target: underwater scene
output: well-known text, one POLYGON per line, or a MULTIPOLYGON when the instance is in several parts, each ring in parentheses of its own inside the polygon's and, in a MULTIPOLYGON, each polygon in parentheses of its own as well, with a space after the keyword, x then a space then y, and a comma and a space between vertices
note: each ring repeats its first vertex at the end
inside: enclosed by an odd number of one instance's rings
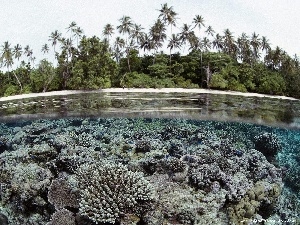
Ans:
POLYGON ((300 224, 300 106, 299 101, 251 97, 203 94, 157 94, 92 93, 83 95, 58 96, 23 99, 0 103, 0 225, 93 225, 97 224, 136 225, 146 225, 257 224, 300 224))

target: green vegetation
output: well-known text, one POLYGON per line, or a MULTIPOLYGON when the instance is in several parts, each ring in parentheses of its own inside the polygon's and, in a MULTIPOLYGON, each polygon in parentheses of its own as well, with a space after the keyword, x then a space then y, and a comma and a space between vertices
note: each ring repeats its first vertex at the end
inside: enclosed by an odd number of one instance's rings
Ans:
POLYGON ((73 22, 68 26, 65 38, 57 29, 49 35, 49 42, 53 49, 50 49, 47 43, 42 46, 41 51, 45 54, 55 54, 55 60, 51 62, 45 58, 36 65, 33 51, 28 45, 23 48, 17 43, 14 47, 6 40, 0 48, 0 64, 3 69, 0 73, 0 96, 5 96, 25 93, 72 89, 82 89, 87 90, 114 87, 134 87, 155 88, 172 87, 195 88, 207 88, 290 96, 300 98, 300 69, 298 56, 290 57, 284 50, 279 47, 272 48, 267 38, 254 33, 249 36, 244 33, 236 38, 229 29, 225 29, 223 33, 216 33, 211 26, 206 26, 202 16, 196 15, 193 19, 191 24, 178 25, 178 15, 173 8, 164 3, 158 11, 158 18, 146 33, 140 24, 135 24, 129 16, 122 16, 116 29, 112 24, 108 24, 104 27, 101 37, 88 37, 83 34, 83 30, 73 22), (174 27, 181 27, 179 33, 174 33, 174 27))

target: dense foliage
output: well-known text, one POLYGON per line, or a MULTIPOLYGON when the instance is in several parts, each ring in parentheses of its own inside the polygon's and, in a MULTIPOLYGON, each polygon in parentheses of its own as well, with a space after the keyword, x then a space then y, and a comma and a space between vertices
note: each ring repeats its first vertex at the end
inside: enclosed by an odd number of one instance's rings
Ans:
MULTIPOLYGON (((144 32, 142 26, 134 23, 129 16, 123 16, 119 21, 119 25, 115 27, 109 23, 105 26, 101 37, 88 37, 84 35, 82 30, 74 21, 68 26, 68 37, 63 37, 59 31, 53 31, 49 37, 55 57, 53 62, 43 58, 36 66, 32 48, 27 45, 24 49, 18 44, 12 47, 8 40, 2 44, 0 55, 0 63, 3 69, 0 73, 0 96, 5 96, 24 93, 71 89, 83 89, 87 90, 114 87, 136 87, 153 88, 172 87, 195 88, 207 88, 290 96, 300 98, 300 67, 297 55, 291 57, 279 47, 272 48, 267 38, 254 33, 249 36, 244 33, 235 38, 230 30, 226 29, 223 33, 216 33, 211 26, 205 26, 203 17, 198 15, 194 17, 191 25, 185 24, 174 34, 172 27, 181 27, 177 23, 177 14, 172 7, 162 4, 157 19, 148 32, 144 32), (163 50, 168 49, 168 54, 163 50), (117 30, 117 36, 113 36, 117 30), (181 52, 173 53, 181 49, 181 52)), ((45 55, 51 52, 48 44, 44 44, 41 50, 45 55)))

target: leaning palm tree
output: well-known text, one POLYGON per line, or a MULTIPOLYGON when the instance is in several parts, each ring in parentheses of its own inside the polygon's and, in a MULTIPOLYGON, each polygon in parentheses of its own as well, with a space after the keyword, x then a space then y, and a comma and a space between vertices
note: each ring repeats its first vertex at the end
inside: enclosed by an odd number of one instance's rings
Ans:
MULTIPOLYGON (((8 41, 7 41, 1 46, 2 48, 1 61, 1 65, 3 65, 7 67, 8 75, 10 71, 10 69, 14 63, 13 58, 13 52, 8 41)), ((13 70, 13 74, 17 81, 20 87, 20 91, 22 92, 22 85, 18 77, 13 70)))

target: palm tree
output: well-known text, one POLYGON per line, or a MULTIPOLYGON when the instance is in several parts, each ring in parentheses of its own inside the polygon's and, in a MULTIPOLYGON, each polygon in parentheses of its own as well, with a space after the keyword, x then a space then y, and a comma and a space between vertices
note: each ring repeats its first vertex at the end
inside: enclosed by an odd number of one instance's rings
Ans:
POLYGON ((109 46, 109 38, 113 36, 111 35, 114 34, 114 29, 113 25, 109 24, 106 24, 104 27, 103 31, 102 33, 107 40, 109 46))
POLYGON ((262 51, 265 51, 266 55, 271 49, 270 44, 268 39, 264 36, 262 36, 261 43, 261 47, 262 51))
POLYGON ((78 49, 78 44, 80 39, 82 38, 83 34, 83 30, 79 27, 77 26, 73 32, 74 34, 75 39, 76 37, 77 47, 78 49))
POLYGON ((201 42, 202 42, 202 45, 205 52, 209 52, 207 51, 211 48, 211 44, 210 40, 206 37, 204 37, 201 42))
POLYGON ((56 56, 56 52, 55 48, 58 42, 61 38, 61 33, 58 32, 58 30, 55 30, 54 33, 53 31, 49 37, 49 41, 53 42, 52 43, 52 45, 54 49, 55 58, 56 56))
POLYGON ((299 58, 297 54, 294 54, 293 59, 294 64, 296 68, 299 68, 300 63, 299 62, 299 58))
POLYGON ((66 52, 66 56, 67 56, 66 58, 67 62, 72 61, 73 53, 73 48, 74 50, 73 44, 73 40, 70 38, 62 38, 61 40, 60 38, 61 45, 62 43, 61 49, 66 52))
POLYGON ((194 35, 194 33, 191 29, 191 25, 185 24, 184 23, 182 29, 181 27, 181 32, 179 33, 179 37, 182 43, 182 44, 186 45, 187 42, 189 38, 193 35, 194 35))
POLYGON ((229 29, 225 29, 224 34, 224 46, 223 51, 227 54, 231 56, 232 58, 236 59, 237 51, 237 46, 236 46, 233 34, 229 29))
POLYGON ((19 60, 22 55, 22 48, 20 44, 16 44, 18 45, 14 46, 13 53, 14 57, 19 61, 19 60))
POLYGON ((148 34, 144 34, 141 39, 140 41, 141 45, 140 43, 140 48, 144 50, 144 51, 147 50, 149 51, 154 48, 153 46, 153 42, 148 34))
POLYGON ((194 28, 198 27, 199 31, 199 35, 200 34, 201 28, 204 27, 205 27, 204 20, 204 18, 202 16, 198 15, 196 15, 193 19, 193 23, 195 24, 193 28, 194 28))
POLYGON ((62 54, 61 53, 62 57, 63 61, 62 60, 63 70, 62 76, 63 78, 63 88, 65 89, 67 86, 67 80, 69 79, 73 65, 72 64, 73 60, 72 59, 74 54, 73 40, 70 38, 62 38, 59 40, 61 44, 62 54))
POLYGON ((167 47, 170 48, 170 69, 171 67, 171 57, 172 57, 171 53, 172 49, 176 49, 176 48, 180 49, 181 45, 180 37, 178 35, 172 34, 172 35, 171 39, 170 39, 167 47))
POLYGON ((221 49, 222 50, 224 47, 223 37, 218 33, 217 33, 214 40, 212 41, 213 47, 214 48, 218 49, 219 53, 221 49))
POLYGON ((129 37, 130 38, 133 40, 135 39, 136 43, 139 44, 140 44, 142 39, 145 34, 142 30, 145 28, 142 28, 142 26, 138 24, 134 24, 132 28, 132 30, 129 37))
POLYGON ((252 47, 252 53, 253 61, 256 62, 259 58, 260 56, 259 49, 261 45, 261 41, 259 37, 259 35, 254 32, 252 35, 251 39, 250 44, 252 47))
MULTIPOLYGON (((143 38, 145 35, 145 33, 141 30, 145 29, 141 27, 143 26, 136 24, 134 24, 130 35, 129 38, 131 39, 131 43, 133 41, 135 42, 137 46, 141 46, 142 40, 143 42, 143 38)), ((137 48, 137 49, 139 53, 139 48, 137 48)))
POLYGON ((239 58, 242 62, 251 63, 251 50, 249 38, 246 33, 242 33, 242 35, 237 39, 237 43, 239 51, 239 58))
POLYGON ((209 37, 209 35, 213 37, 215 32, 211 26, 208 26, 206 31, 205 31, 208 35, 209 37))
POLYGON ((282 59, 285 52, 278 46, 275 46, 277 47, 273 50, 272 51, 271 49, 265 57, 265 62, 270 68, 274 70, 277 70, 281 67, 282 63, 282 59))
POLYGON ((119 33, 126 35, 125 42, 125 51, 126 53, 128 66, 129 72, 131 72, 130 65, 130 54, 131 50, 133 47, 134 46, 132 41, 131 40, 128 44, 128 38, 132 32, 133 26, 133 24, 130 17, 128 16, 124 16, 118 21, 122 23, 116 28, 119 30, 119 33))
POLYGON ((159 18, 161 18, 162 16, 163 21, 169 25, 171 26, 171 36, 172 34, 172 27, 175 26, 176 26, 176 19, 177 13, 174 11, 172 6, 170 7, 169 8, 166 2, 165 4, 161 5, 161 9, 159 11, 160 13, 159 18))
POLYGON ((41 53, 42 51, 44 55, 45 54, 49 52, 49 48, 47 44, 45 44, 42 46, 41 53))
POLYGON ((202 51, 203 47, 201 42, 199 38, 193 33, 189 36, 188 41, 190 46, 189 50, 191 50, 202 51))
POLYGON ((121 56, 122 58, 123 53, 122 49, 125 47, 125 43, 124 39, 123 39, 120 37, 116 37, 116 39, 114 45, 114 50, 113 55, 114 53, 114 57, 116 60, 118 64, 120 61, 121 56))
MULTIPOLYGON (((10 69, 14 63, 13 60, 13 52, 8 41, 7 41, 1 46, 2 48, 1 61, 1 65, 3 65, 7 67, 8 75, 10 69)), ((22 92, 22 85, 18 77, 13 70, 14 77, 16 78, 16 79, 20 87, 20 91, 22 92)))
POLYGON ((127 44, 127 39, 130 34, 132 30, 133 24, 130 17, 128 16, 123 16, 120 20, 119 18, 119 22, 121 22, 121 23, 117 28, 119 32, 120 33, 124 35, 127 34, 125 41, 126 46, 127 44))
POLYGON ((74 34, 77 28, 77 23, 74 21, 72 21, 66 29, 67 29, 67 33, 68 32, 70 31, 71 35, 70 37, 71 39, 73 32, 74 34))
POLYGON ((33 50, 29 48, 31 47, 28 45, 26 46, 25 46, 23 55, 24 54, 27 58, 28 56, 28 61, 31 61, 34 67, 34 63, 35 57, 33 57, 33 50))
POLYGON ((156 52, 158 48, 162 47, 163 43, 166 38, 166 35, 165 30, 166 32, 165 24, 161 21, 163 20, 157 19, 155 23, 150 29, 150 36, 153 43, 152 47, 156 52))

